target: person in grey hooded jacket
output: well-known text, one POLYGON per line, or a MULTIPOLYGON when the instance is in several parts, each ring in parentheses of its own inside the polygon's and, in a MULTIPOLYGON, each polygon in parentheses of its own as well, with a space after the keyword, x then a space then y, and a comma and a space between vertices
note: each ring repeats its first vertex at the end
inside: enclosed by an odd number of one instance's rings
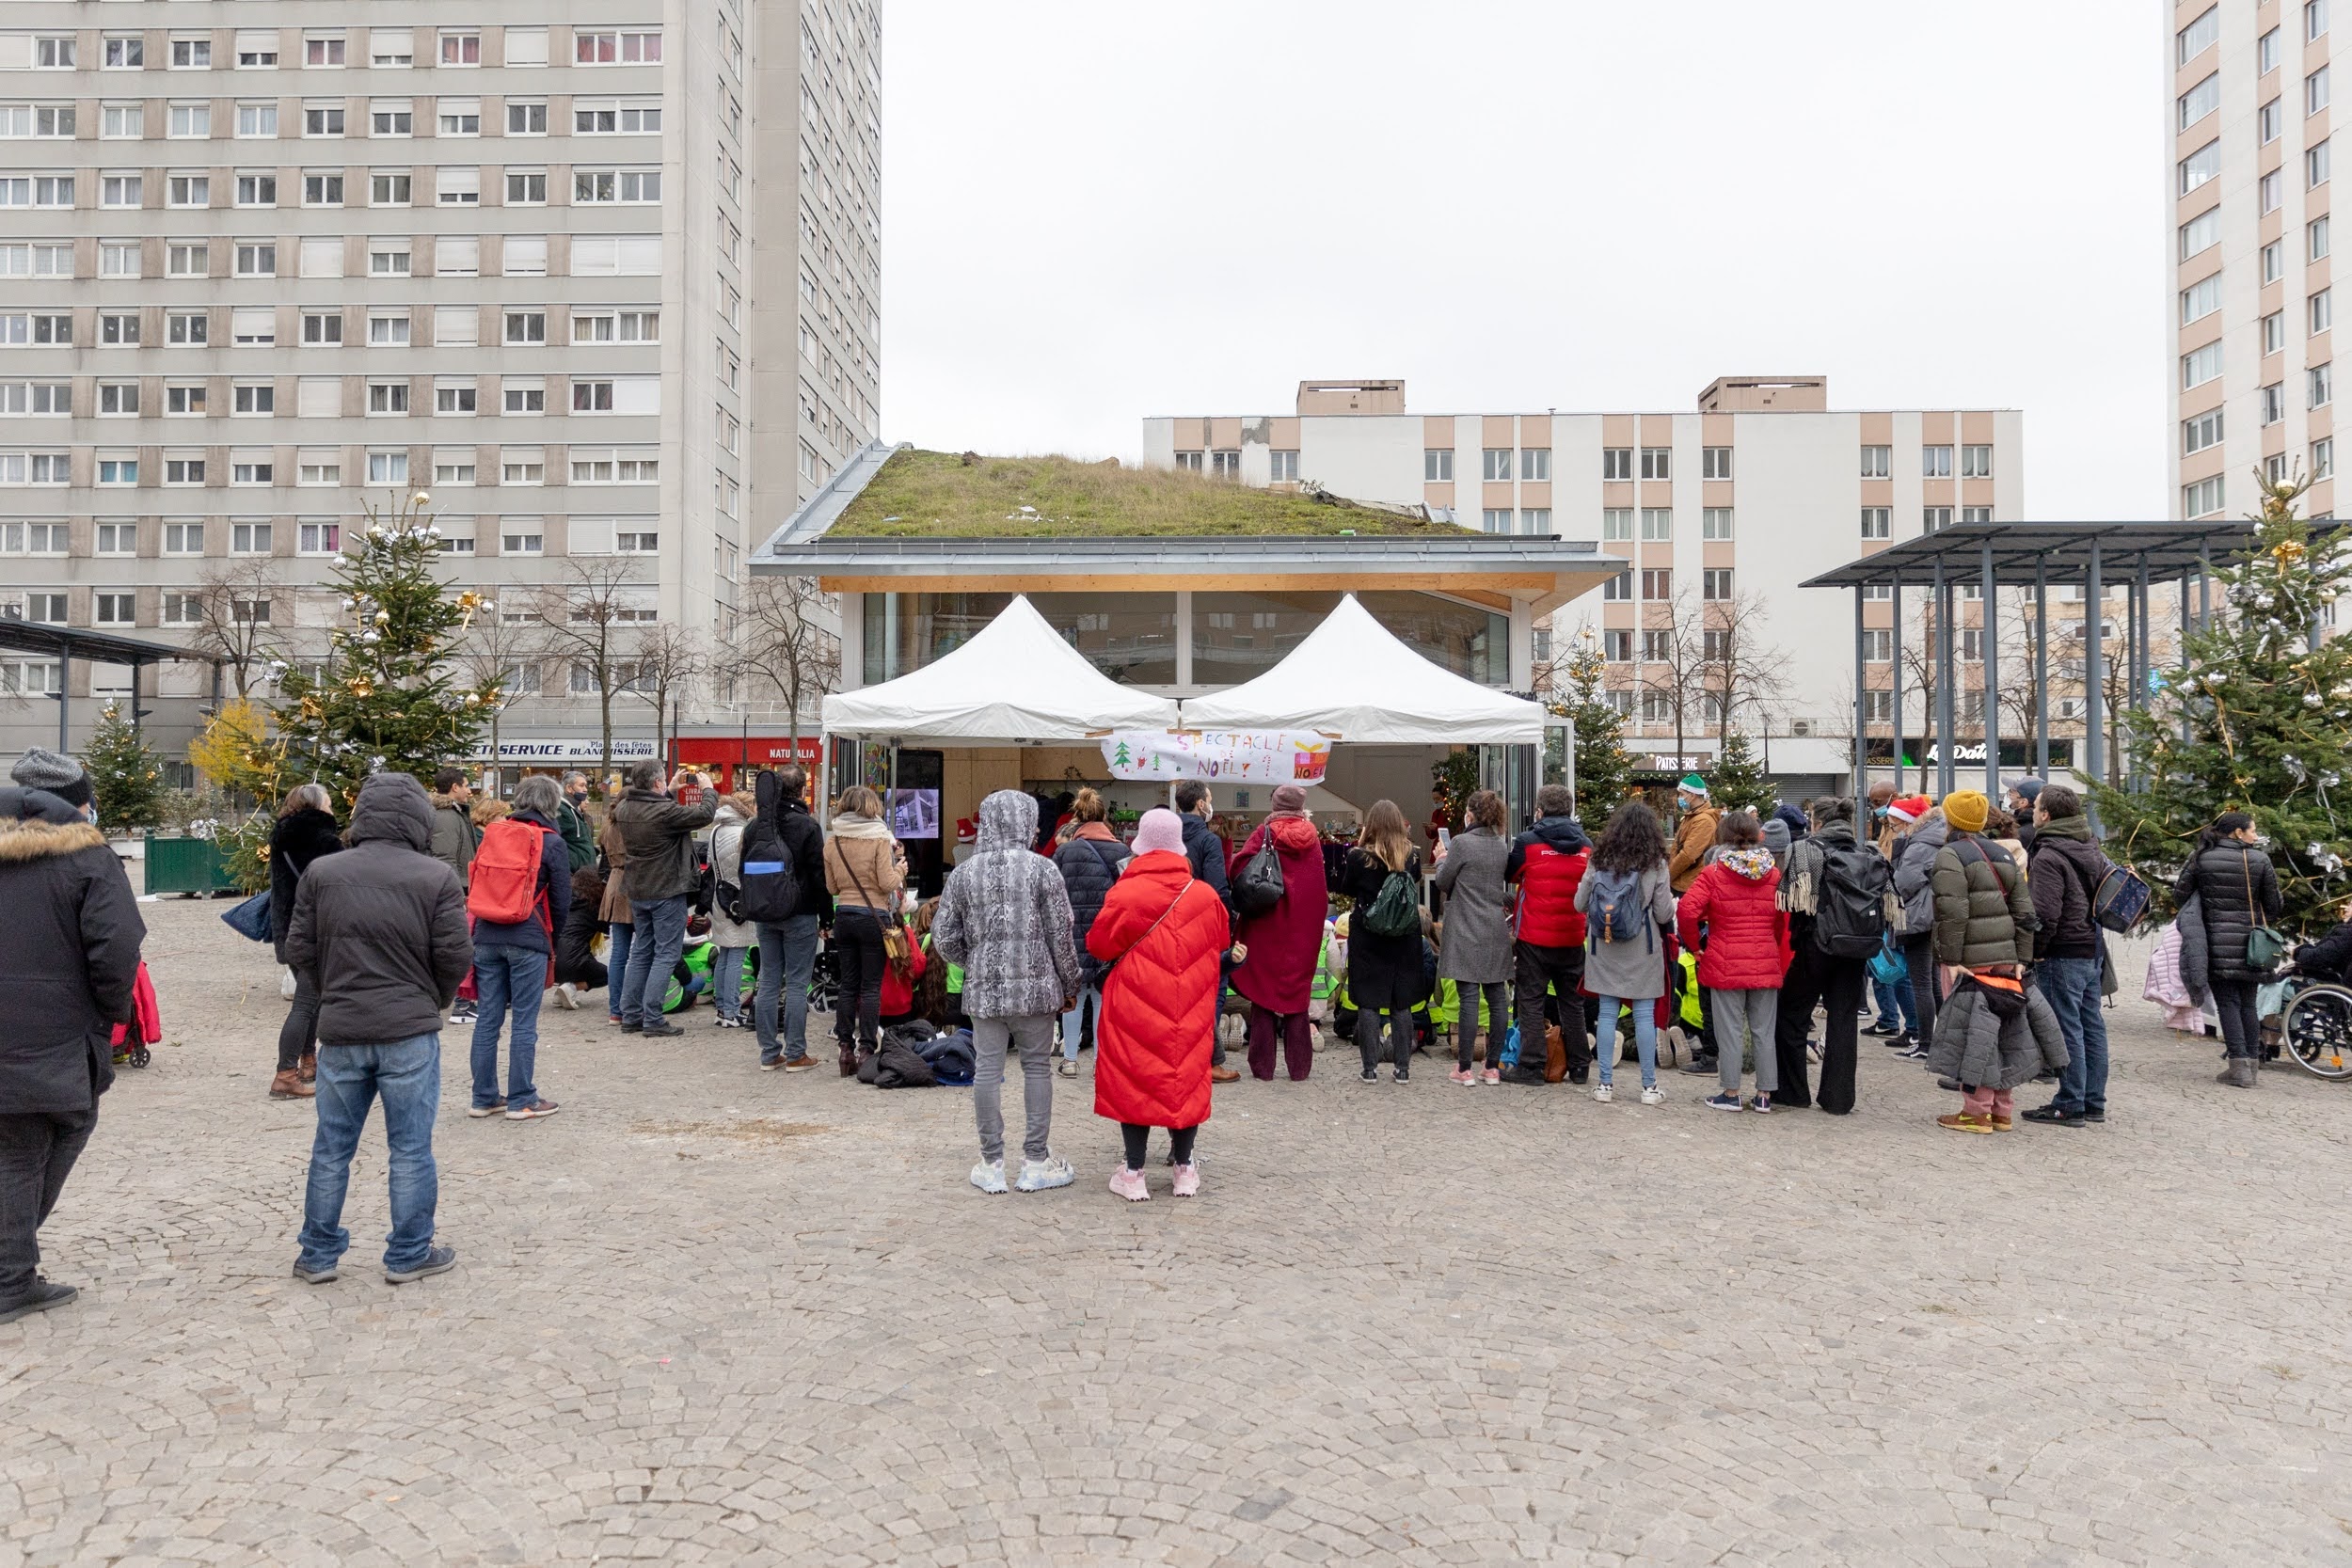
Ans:
POLYGON ((1931 878, 1950 831, 1940 807, 1927 808, 1924 796, 1896 800, 1891 810, 1896 813, 1917 812, 1906 832, 1896 841, 1892 861, 1892 887, 1903 905, 1906 927, 1900 938, 1914 997, 1916 1034, 1903 1059, 1928 1060, 1940 1000, 1934 946, 1934 896, 1931 878))
POLYGON ((1075 1172, 1050 1152, 1053 1032, 1057 1016, 1073 1006, 1082 981, 1073 936, 1073 917, 1063 879, 1052 860, 1034 852, 1038 803, 1020 790, 999 790, 983 799, 976 851, 956 867, 940 895, 930 932, 937 953, 964 970, 963 1009, 973 1020, 976 1069, 973 1096, 982 1157, 970 1175, 973 1185, 987 1193, 1005 1192, 1001 1089, 1008 1046, 1019 1048, 1024 1074, 1026 1124, 1024 1165, 1014 1185, 1025 1192, 1070 1185, 1075 1172))

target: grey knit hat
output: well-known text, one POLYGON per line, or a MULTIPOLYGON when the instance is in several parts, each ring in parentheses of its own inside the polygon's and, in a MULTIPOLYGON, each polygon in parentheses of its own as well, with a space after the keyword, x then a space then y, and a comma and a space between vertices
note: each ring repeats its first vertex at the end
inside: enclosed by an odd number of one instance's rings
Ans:
POLYGON ((74 806, 89 806, 94 795, 86 770, 77 760, 37 746, 25 750, 10 769, 11 781, 23 788, 41 790, 58 797, 74 806))

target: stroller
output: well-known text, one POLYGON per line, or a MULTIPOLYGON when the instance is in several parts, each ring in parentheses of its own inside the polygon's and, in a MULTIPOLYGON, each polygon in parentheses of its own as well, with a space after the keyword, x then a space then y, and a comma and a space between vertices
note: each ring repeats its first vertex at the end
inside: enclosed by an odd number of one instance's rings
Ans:
POLYGON ((821 929, 819 947, 812 962, 806 1001, 811 1011, 834 1012, 837 990, 838 965, 832 930, 829 927, 821 929))

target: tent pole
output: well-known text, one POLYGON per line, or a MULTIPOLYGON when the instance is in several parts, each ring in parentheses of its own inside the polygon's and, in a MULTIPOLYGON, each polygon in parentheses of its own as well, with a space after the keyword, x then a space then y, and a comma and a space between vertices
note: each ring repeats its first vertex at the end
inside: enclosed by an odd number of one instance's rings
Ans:
POLYGON ((1988 800, 1996 805, 2000 802, 1998 719, 1997 594, 1992 544, 1989 539, 1981 546, 1981 578, 1980 636, 1983 733, 1986 747, 1985 791, 1988 800))
POLYGON ((1857 584, 1853 592, 1854 654, 1853 797, 1858 813, 1867 794, 1867 704, 1866 659, 1865 593, 1863 585, 1857 584))
MULTIPOLYGON (((2095 536, 2090 541, 2086 594, 2087 601, 2083 673, 2087 775, 2094 786, 2104 783, 2104 740, 2102 659, 2104 593, 2100 543, 2095 536)), ((2090 809, 2094 833, 2097 830, 2095 805, 2090 809)))

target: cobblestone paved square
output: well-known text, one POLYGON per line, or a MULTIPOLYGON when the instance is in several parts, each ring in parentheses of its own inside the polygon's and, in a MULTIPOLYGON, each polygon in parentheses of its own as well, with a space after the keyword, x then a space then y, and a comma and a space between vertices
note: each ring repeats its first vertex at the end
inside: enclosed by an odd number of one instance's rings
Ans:
POLYGON ((2215 1088, 2216 1051, 2172 1039, 2137 1000, 2119 1010, 2111 1123, 1963 1138, 1932 1125, 1954 1098, 1867 1043, 1857 1115, 1723 1116, 1699 1104, 1712 1080, 1673 1077, 1665 1106, 1597 1105, 1573 1089, 1456 1088, 1434 1064, 1406 1086, 1365 1086, 1327 1053, 1311 1084, 1232 1085, 1201 1136, 1204 1196, 1129 1207, 1102 1187, 1119 1144, 1083 1081, 1057 1080, 1057 1146, 1082 1172, 1072 1190, 986 1198, 963 1182, 974 1153, 966 1090, 880 1094, 829 1074, 759 1074, 752 1037, 691 1018, 683 1040, 624 1043, 593 1008, 547 1014, 539 1079, 563 1114, 533 1125, 465 1118, 464 1037, 444 1034, 440 1236, 460 1249, 455 1272, 396 1290, 374 1268, 386 1222, 380 1121, 355 1171, 344 1275, 317 1289, 290 1277, 312 1114, 263 1098, 281 1006, 268 953, 230 934, 213 904, 145 904, 168 1037, 149 1071, 123 1073, 46 1238, 48 1273, 85 1290, 75 1306, 0 1328, 0 1563, 2255 1563, 2352 1562, 2352 1250, 2344 1229, 2352 1091, 2271 1069, 2252 1095, 2215 1088))

